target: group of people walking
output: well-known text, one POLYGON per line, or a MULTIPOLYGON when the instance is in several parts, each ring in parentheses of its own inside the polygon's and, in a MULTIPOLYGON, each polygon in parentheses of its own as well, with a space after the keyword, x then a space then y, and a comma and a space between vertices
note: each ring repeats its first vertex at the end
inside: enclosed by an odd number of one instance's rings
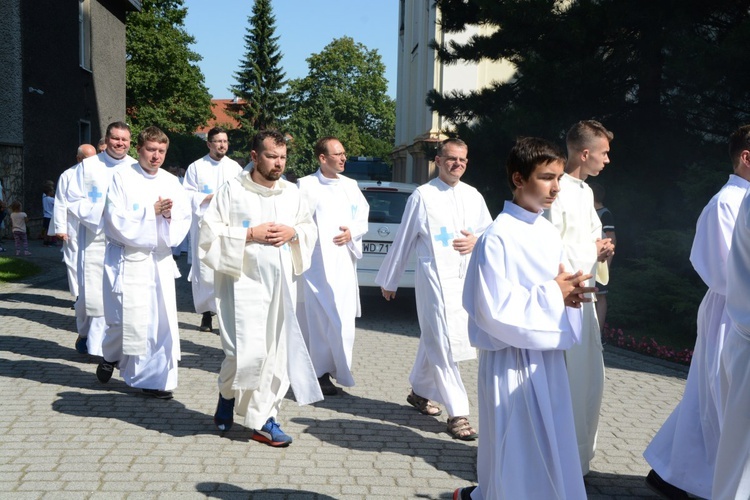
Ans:
MULTIPOLYGON (((106 384, 117 368, 125 383, 157 398, 172 398, 180 355, 175 289, 178 271, 171 252, 190 233, 191 280, 195 311, 201 315, 200 330, 211 331, 216 316, 224 357, 218 378, 218 401, 213 421, 220 431, 228 431, 238 416, 253 440, 281 448, 293 442, 277 421, 282 401, 291 386, 298 404, 309 404, 339 393, 338 385, 351 388, 355 383, 352 367, 356 319, 361 314, 356 269, 368 223, 369 205, 355 182, 345 176, 346 150, 336 137, 322 137, 314 147, 319 169, 294 184, 283 178, 287 157, 286 138, 276 130, 262 130, 253 137, 250 163, 245 169, 226 156, 229 146, 226 131, 215 127, 207 135, 208 154, 188 167, 183 184, 161 167, 170 143, 159 128, 146 127, 137 137, 137 158, 129 157, 130 128, 121 121, 107 127, 104 152, 88 155, 61 176, 53 227, 65 244, 71 290, 76 299, 77 350, 102 357, 95 376, 106 384)), ((416 254, 416 303, 421 334, 406 401, 422 414, 437 417, 447 410, 446 431, 457 440, 478 440, 478 485, 455 490, 453 498, 586 498, 583 478, 594 455, 604 379, 601 337, 594 303, 595 281, 606 285, 614 244, 603 232, 586 179, 597 175, 606 167, 613 134, 597 121, 575 123, 566 136, 567 154, 543 138, 520 138, 506 161, 506 177, 514 195, 494 222, 479 191, 460 181, 468 166, 468 144, 456 138, 440 143, 435 159, 438 176, 415 190, 407 202, 400 228, 375 280, 385 300, 393 300, 410 253, 416 254), (469 398, 458 363, 478 356, 478 426, 470 422, 469 398)), ((708 256, 706 274, 714 273, 726 288, 711 288, 701 308, 699 341, 728 317, 723 304, 732 285, 718 259, 727 257, 729 243, 712 241, 693 253, 708 256)), ((739 178, 750 179, 750 147, 747 130, 741 142, 733 141, 732 214, 742 213, 739 178)), ((656 465, 646 453, 657 480, 682 492, 672 470, 696 478, 689 468, 656 465)), ((709 392, 706 372, 719 373, 718 366, 705 367, 688 381, 683 405, 697 411, 687 394, 694 384, 709 392)), ((706 232, 732 234, 726 217, 705 215, 706 232)), ((716 364, 718 348, 711 339, 704 349, 716 364)), ((732 452, 712 450, 708 456, 727 462, 732 452)), ((741 323, 733 330, 740 341, 750 337, 741 323)), ((741 364, 744 350, 734 350, 732 364, 741 364)), ((734 259, 739 270, 745 263, 747 252, 734 259)), ((727 394, 739 383, 728 375, 727 394)), ((711 442, 719 442, 717 422, 711 442)), ((711 202, 725 211, 725 201, 711 202)))

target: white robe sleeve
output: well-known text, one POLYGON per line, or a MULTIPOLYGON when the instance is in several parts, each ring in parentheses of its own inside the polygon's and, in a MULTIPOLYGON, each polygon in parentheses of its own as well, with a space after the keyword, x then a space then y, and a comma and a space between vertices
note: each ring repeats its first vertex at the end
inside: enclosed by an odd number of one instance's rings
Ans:
POLYGON ((72 172, 68 170, 62 173, 58 181, 57 188, 55 194, 55 200, 52 223, 50 225, 51 235, 58 234, 67 234, 67 215, 68 211, 65 194, 68 190, 69 182, 72 172))
POLYGON ((726 295, 727 279, 726 265, 737 215, 736 207, 720 199, 715 203, 710 203, 702 214, 698 222, 690 256, 690 261, 704 283, 712 290, 722 295, 726 295))
POLYGON ((167 224, 167 221, 160 216, 161 221, 157 221, 153 205, 146 204, 136 210, 128 206, 128 200, 127 195, 128 191, 126 181, 121 172, 114 175, 107 194, 106 204, 104 214, 108 236, 129 247, 146 248, 156 248, 158 244, 158 234, 157 223, 167 224))
POLYGON ((209 203, 203 203, 203 201, 207 195, 201 191, 201 189, 198 185, 198 166, 196 161, 187 168, 187 170, 182 185, 189 197, 192 211, 199 219, 202 216, 209 203))
POLYGON ((369 205, 359 188, 355 186, 351 193, 356 200, 356 214, 349 228, 351 236, 351 240, 346 244, 349 250, 356 259, 361 259, 363 254, 362 251, 362 239, 368 230, 369 220, 369 205))
POLYGON ((80 162, 76 168, 71 180, 66 196, 66 204, 68 209, 79 221, 83 225, 90 230, 96 233, 101 226, 103 211, 100 203, 93 203, 86 192, 85 177, 86 166, 85 162, 80 162))
POLYGON ((400 280, 405 270, 409 256, 415 249, 421 226, 426 226, 426 217, 424 204, 418 191, 414 191, 407 201, 399 229, 389 250, 383 261, 374 282, 389 291, 396 291, 400 280))
POLYGON ((297 244, 289 244, 291 249, 294 275, 300 276, 310 267, 312 259, 312 255, 317 239, 317 229, 306 201, 300 195, 294 228, 299 239, 297 244))
MULTIPOLYGON (((561 291, 554 279, 528 288, 507 279, 505 265, 507 255, 501 239, 495 235, 488 235, 482 238, 474 250, 467 272, 463 295, 463 304, 470 317, 470 334, 472 328, 478 328, 491 339, 499 341, 493 346, 497 349, 508 345, 519 348, 539 350, 566 349, 573 344, 573 328, 568 318, 561 291)), ((472 343, 476 346, 487 350, 490 346, 472 343)))
POLYGON ((230 227, 231 219, 230 209, 232 201, 231 190, 228 183, 218 191, 205 211, 201 224, 198 247, 199 257, 202 262, 215 271, 239 279, 242 273, 243 261, 247 235, 247 229, 243 227, 230 227))

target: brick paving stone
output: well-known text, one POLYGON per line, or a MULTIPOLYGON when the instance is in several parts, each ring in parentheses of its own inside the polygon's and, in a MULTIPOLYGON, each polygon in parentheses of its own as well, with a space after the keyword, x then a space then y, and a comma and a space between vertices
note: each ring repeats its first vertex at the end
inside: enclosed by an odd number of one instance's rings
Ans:
MULTIPOLYGON (((283 429, 295 439, 290 448, 276 449, 248 440, 251 432, 238 421, 230 432, 220 434, 213 426, 212 417, 217 398, 216 377, 223 357, 218 336, 196 331, 201 317, 193 312, 185 256, 177 260, 183 276, 177 283, 182 359, 174 401, 151 400, 124 384, 116 373, 109 384, 99 384, 94 375, 98 359, 74 352, 75 320, 58 251, 35 247, 33 258, 44 265, 45 273, 23 283, 0 284, 0 311, 4 327, 0 337, 0 498, 51 498, 124 499, 179 498, 342 499, 405 498, 448 499, 455 488, 476 482, 476 442, 456 442, 445 431, 445 415, 435 418, 421 415, 407 404, 408 378, 419 335, 412 291, 401 291, 395 301, 386 304, 375 291, 362 290, 363 317, 358 319, 353 370, 357 385, 314 405, 299 407, 289 394, 278 417, 283 429)), ((605 346, 606 380, 597 453, 585 482, 589 499, 656 499, 642 481, 649 468, 640 454, 683 394, 687 368, 605 346)), ((476 360, 460 364, 465 384, 469 390, 472 415, 476 415, 476 360)))

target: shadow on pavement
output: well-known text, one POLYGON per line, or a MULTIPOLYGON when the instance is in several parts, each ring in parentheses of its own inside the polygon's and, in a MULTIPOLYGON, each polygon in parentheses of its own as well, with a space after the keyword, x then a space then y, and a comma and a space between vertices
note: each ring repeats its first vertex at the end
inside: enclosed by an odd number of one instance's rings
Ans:
POLYGON ((98 362, 98 358, 96 357, 78 353, 74 347, 74 342, 77 337, 73 335, 70 336, 70 347, 64 346, 56 342, 47 340, 31 338, 22 336, 6 335, 0 335, 0 350, 34 358, 47 359, 51 359, 70 360, 78 362, 98 362))
POLYGON ((240 487, 224 483, 204 482, 196 484, 196 491, 202 493, 208 498, 213 498, 225 500, 243 499, 254 498, 266 500, 298 499, 315 500, 336 500, 335 497, 304 490, 291 490, 274 488, 270 489, 263 489, 247 490, 240 487))
POLYGON ((195 436, 205 434, 217 434, 210 415, 188 409, 176 399, 166 400, 155 399, 142 393, 139 389, 129 387, 120 381, 112 380, 106 386, 100 383, 99 387, 109 392, 94 394, 87 394, 75 392, 62 392, 58 394, 59 399, 52 404, 52 409, 57 412, 78 417, 95 417, 107 419, 116 419, 148 430, 162 433, 175 437, 195 436))
POLYGON ((48 310, 28 309, 19 308, 15 309, 0 308, 0 317, 6 318, 13 317, 35 322, 44 326, 76 332, 76 327, 75 318, 72 310, 70 315, 62 314, 48 310))
POLYGON ((64 308, 69 310, 74 302, 74 298, 66 299, 60 299, 52 295, 45 295, 21 292, 12 293, 0 294, 0 301, 4 301, 20 303, 30 303, 39 305, 64 308))
POLYGON ((400 454, 411 457, 419 457, 436 469, 466 481, 476 481, 476 448, 457 441, 425 437, 404 426, 375 422, 354 421, 343 419, 329 419, 291 418, 294 423, 308 426, 305 433, 315 436, 319 440, 344 448, 367 452, 387 452, 400 454))
POLYGON ((662 498, 650 490, 646 485, 644 476, 624 475, 591 471, 584 479, 588 500, 608 500, 614 498, 632 498, 651 499, 662 498))

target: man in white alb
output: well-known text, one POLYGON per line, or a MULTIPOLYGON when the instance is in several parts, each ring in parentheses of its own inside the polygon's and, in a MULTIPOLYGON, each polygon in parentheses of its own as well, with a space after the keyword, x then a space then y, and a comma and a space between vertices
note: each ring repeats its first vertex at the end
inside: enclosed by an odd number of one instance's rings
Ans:
POLYGON ((298 303, 297 314, 323 395, 337 395, 337 389, 330 379, 332 375, 340 385, 351 387, 355 384, 351 369, 355 330, 355 318, 360 316, 359 290, 356 271, 357 262, 362 256, 362 237, 367 232, 369 207, 356 182, 342 175, 345 169, 346 153, 340 141, 333 137, 324 137, 315 142, 314 153, 320 164, 319 170, 298 180, 301 197, 306 201, 317 227, 318 237, 313 253, 311 266, 303 275, 302 289, 303 300, 298 303))
POLYGON ((309 404, 323 398, 295 313, 297 284, 300 275, 308 268, 316 238, 315 226, 306 204, 301 198, 297 186, 281 179, 286 163, 287 148, 284 136, 276 130, 265 130, 254 135, 252 150, 253 167, 221 186, 204 214, 200 232, 199 249, 201 260, 215 271, 216 301, 222 345, 225 355, 218 378, 219 399, 213 421, 219 430, 225 431, 232 427, 234 414, 244 417, 243 424, 252 431, 251 439, 276 447, 288 446, 293 439, 282 431, 276 418, 290 384, 298 404, 309 404))
POLYGON ((75 345, 78 352, 101 356, 102 352, 101 345, 106 327, 103 300, 103 266, 106 243, 103 228, 103 214, 107 191, 113 174, 117 167, 137 161, 127 154, 130 147, 131 135, 130 127, 125 122, 115 122, 108 125, 105 137, 106 147, 104 151, 94 156, 84 159, 77 167, 66 194, 66 202, 69 213, 79 222, 78 243, 78 270, 79 298, 76 304, 76 320, 79 335, 75 345))
POLYGON ((126 384, 140 389, 147 395, 162 399, 170 399, 178 381, 178 362, 180 358, 180 346, 176 304, 175 279, 179 274, 170 248, 182 241, 189 229, 191 217, 187 194, 173 174, 159 168, 164 161, 169 144, 167 136, 157 127, 147 127, 139 134, 137 143, 138 161, 121 167, 114 175, 108 192, 104 218, 104 230, 108 240, 105 258, 105 286, 104 299, 107 328, 103 345, 103 359, 95 373, 102 384, 108 382, 117 366, 126 384))
POLYGON ((416 252, 417 259, 415 293, 421 334, 415 361, 410 376, 412 390, 406 400, 424 415, 439 416, 443 411, 429 400, 444 404, 449 414, 447 432, 456 439, 473 440, 479 436, 468 420, 470 402, 458 368, 458 362, 476 358, 476 352, 468 341, 468 316, 462 305, 461 297, 467 264, 477 238, 491 224, 492 220, 483 197, 476 189, 459 181, 467 168, 468 146, 461 139, 448 139, 439 146, 435 161, 439 176, 416 189, 408 199, 400 227, 375 279, 387 301, 393 298, 411 251, 416 252))
POLYGON ((729 139, 729 153, 734 171, 726 183, 704 208, 698 220, 690 258, 694 268, 708 288, 698 310, 696 343, 682 399, 654 437, 643 454, 652 468, 646 479, 647 484, 657 492, 676 498, 688 498, 687 493, 703 498, 711 498, 716 451, 719 444, 722 411, 721 398, 721 376, 720 365, 725 336, 732 326, 726 309, 727 293, 727 259, 740 206, 750 185, 750 126, 746 125, 735 131, 729 139))
POLYGON ((225 182, 237 176, 242 171, 242 167, 235 161, 226 156, 228 149, 228 136, 224 129, 215 126, 207 134, 207 145, 209 152, 206 156, 192 163, 187 169, 183 183, 184 188, 188 191, 192 206, 193 219, 190 231, 190 254, 191 268, 188 279, 192 284, 193 301, 196 312, 202 314, 200 331, 212 332, 212 315, 216 313, 213 270, 200 262, 197 251, 201 218, 217 189, 225 182))
MULTIPOLYGON (((580 121, 570 129, 566 137, 568 156, 564 175, 560 183, 560 192, 555 201, 545 215, 560 232, 566 256, 573 268, 594 276, 588 286, 593 287, 596 281, 607 285, 609 278, 606 260, 614 254, 614 246, 609 238, 602 239, 601 223, 594 207, 593 192, 584 181, 590 176, 597 176, 609 162, 609 144, 614 135, 596 120, 580 121)), ((580 342, 565 352, 566 362, 573 404, 575 425, 583 475, 589 473, 589 464, 595 453, 597 431, 604 386, 604 366, 600 331, 594 303, 588 302, 582 305, 583 322, 580 342)))
POLYGON ((75 168, 82 160, 96 154, 96 150, 93 145, 83 144, 78 147, 76 158, 76 164, 66 170, 60 175, 55 193, 55 201, 53 215, 53 221, 50 227, 51 233, 63 241, 63 261, 66 265, 69 290, 74 299, 78 297, 78 281, 77 277, 78 259, 77 235, 78 231, 78 223, 74 216, 69 216, 66 201, 66 194, 71 180, 75 174, 75 168))

